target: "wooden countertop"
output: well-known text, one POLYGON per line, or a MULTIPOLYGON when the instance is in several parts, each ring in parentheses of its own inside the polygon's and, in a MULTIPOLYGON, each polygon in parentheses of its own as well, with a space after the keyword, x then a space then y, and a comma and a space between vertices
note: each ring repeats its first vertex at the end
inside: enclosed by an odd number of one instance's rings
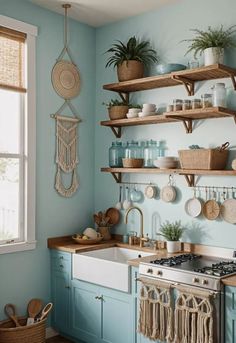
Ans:
POLYGON ((234 275, 223 279, 222 282, 225 286, 231 286, 236 287, 236 275, 234 275))

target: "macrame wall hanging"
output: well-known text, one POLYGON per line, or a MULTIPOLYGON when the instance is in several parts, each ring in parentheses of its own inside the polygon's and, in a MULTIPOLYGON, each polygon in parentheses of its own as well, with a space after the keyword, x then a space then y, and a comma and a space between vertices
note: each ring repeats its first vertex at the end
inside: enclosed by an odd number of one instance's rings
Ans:
POLYGON ((74 107, 71 102, 71 100, 79 95, 80 87, 80 81, 79 72, 76 65, 73 60, 68 45, 67 22, 67 10, 72 6, 68 4, 63 4, 62 6, 65 10, 64 33, 64 47, 55 64, 52 71, 52 82, 54 89, 58 95, 64 99, 64 103, 55 114, 50 116, 56 120, 56 160, 57 167, 55 184, 55 188, 59 194, 65 197, 70 197, 75 193, 79 186, 77 174, 78 154, 77 155, 78 135, 78 124, 80 120, 74 107), (70 175, 71 179, 70 185, 67 189, 64 184, 63 179, 63 173, 66 175, 70 175), (62 115, 62 111, 66 108, 67 106, 73 115, 73 117, 62 115), (66 53, 69 57, 69 61, 63 59, 66 53))

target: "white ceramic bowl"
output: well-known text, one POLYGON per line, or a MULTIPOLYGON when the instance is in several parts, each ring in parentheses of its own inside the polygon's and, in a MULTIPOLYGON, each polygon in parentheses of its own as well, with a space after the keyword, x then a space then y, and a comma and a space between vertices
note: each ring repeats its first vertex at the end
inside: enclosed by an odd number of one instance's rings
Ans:
POLYGON ((139 117, 143 117, 152 116, 158 114, 155 112, 139 112, 138 115, 139 117))
POLYGON ((162 157, 159 157, 158 160, 161 161, 169 161, 167 162, 172 161, 176 161, 177 158, 173 156, 166 156, 162 157))
POLYGON ((140 110, 140 108, 130 108, 128 111, 128 113, 137 113, 138 114, 140 110))
POLYGON ((177 168, 178 161, 162 162, 159 160, 155 160, 154 163, 155 167, 162 169, 173 169, 177 168))
POLYGON ((132 112, 128 112, 126 115, 127 118, 133 118, 138 117, 138 113, 132 112))
POLYGON ((91 239, 95 239, 99 236, 98 235, 97 231, 92 228, 86 228, 83 232, 83 234, 90 238, 91 239))
POLYGON ((152 109, 156 108, 156 105, 154 104, 143 104, 143 108, 146 109, 152 109))

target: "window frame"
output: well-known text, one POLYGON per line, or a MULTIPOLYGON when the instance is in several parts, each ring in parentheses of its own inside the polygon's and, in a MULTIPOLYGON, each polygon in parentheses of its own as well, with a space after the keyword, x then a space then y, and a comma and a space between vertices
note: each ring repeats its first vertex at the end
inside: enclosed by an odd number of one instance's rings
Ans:
POLYGON ((35 223, 36 207, 35 209, 36 179, 36 47, 35 47, 38 31, 37 27, 14 19, 12 18, 0 15, 0 25, 5 27, 11 29, 25 33, 27 36, 25 45, 26 47, 26 70, 25 68, 26 76, 26 87, 27 91, 23 96, 25 97, 23 110, 24 114, 23 130, 24 132, 24 147, 19 148, 23 150, 23 164, 24 168, 23 177, 23 183, 24 187, 23 194, 23 213, 20 213, 20 218, 23 219, 24 225, 24 240, 20 242, 12 242, 0 245, 0 254, 16 252, 35 249, 36 245, 35 223))

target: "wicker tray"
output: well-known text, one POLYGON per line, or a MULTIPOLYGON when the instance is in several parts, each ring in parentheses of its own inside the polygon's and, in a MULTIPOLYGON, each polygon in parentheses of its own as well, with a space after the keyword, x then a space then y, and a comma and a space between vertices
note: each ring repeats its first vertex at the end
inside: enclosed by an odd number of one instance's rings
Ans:
POLYGON ((178 151, 180 162, 181 168, 184 169, 207 170, 221 170, 225 169, 227 163, 228 155, 228 150, 208 149, 197 149, 193 150, 189 149, 191 150, 182 150, 178 151))
POLYGON ((21 326, 22 327, 15 327, 15 324, 11 321, 13 320, 5 320, 0 322, 0 343, 45 343, 46 341, 46 318, 43 320, 37 323, 28 326, 24 326, 26 325, 27 318, 23 317, 18 318, 18 320, 21 326))

